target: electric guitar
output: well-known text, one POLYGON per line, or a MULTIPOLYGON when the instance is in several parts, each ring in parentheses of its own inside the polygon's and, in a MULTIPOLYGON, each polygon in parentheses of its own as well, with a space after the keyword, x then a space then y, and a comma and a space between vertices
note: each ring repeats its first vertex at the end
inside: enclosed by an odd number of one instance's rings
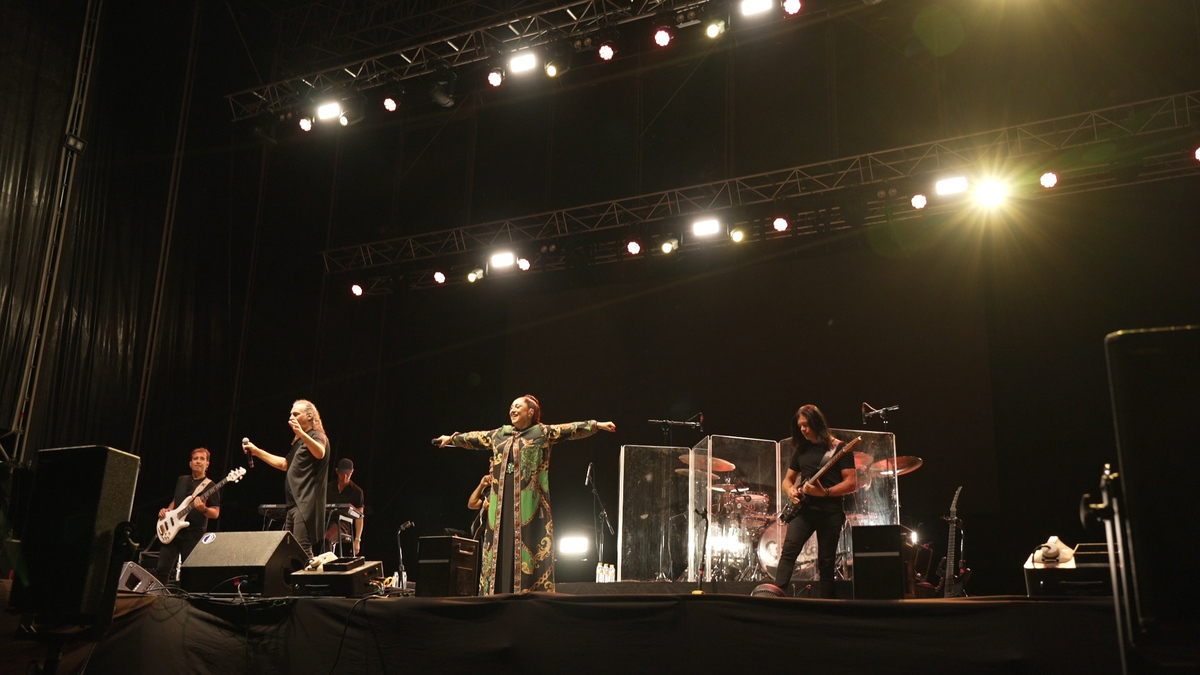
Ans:
MULTIPOLYGON (((170 543, 180 531, 190 525, 186 518, 193 508, 194 499, 198 496, 194 494, 185 503, 170 511, 164 517, 159 519, 156 527, 158 539, 164 544, 170 543)), ((200 500, 206 500, 214 493, 220 489, 227 483, 240 481, 246 473, 246 469, 241 466, 230 471, 228 475, 221 481, 211 485, 199 495, 200 500)))
POLYGON ((959 486, 955 494, 950 508, 947 556, 943 562, 944 566, 940 586, 941 595, 947 598, 965 596, 964 586, 970 577, 971 571, 964 567, 960 569, 957 544, 958 521, 956 513, 956 505, 963 486, 959 486))
POLYGON ((863 438, 859 437, 848 443, 844 443, 830 460, 801 485, 796 497, 786 504, 779 515, 779 520, 784 523, 788 523, 798 515, 808 495, 804 493, 804 487, 816 483, 829 468, 835 465, 840 458, 859 444, 863 438))

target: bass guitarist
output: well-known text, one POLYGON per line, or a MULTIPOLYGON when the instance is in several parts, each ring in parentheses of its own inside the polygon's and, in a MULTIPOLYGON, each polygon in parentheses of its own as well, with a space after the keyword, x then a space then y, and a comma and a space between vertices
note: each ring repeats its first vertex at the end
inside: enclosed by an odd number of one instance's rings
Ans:
POLYGON ((835 598, 834 581, 837 545, 845 520, 841 497, 856 491, 857 485, 853 452, 844 453, 816 482, 807 480, 834 456, 842 442, 832 437, 822 412, 815 405, 803 405, 796 413, 791 422, 793 453, 788 470, 782 481, 783 492, 791 501, 803 500, 799 514, 789 522, 774 583, 782 591, 788 588, 797 558, 813 532, 817 533, 819 582, 819 598, 835 598))
POLYGON ((165 584, 175 572, 177 563, 180 558, 186 559, 195 547, 207 529, 208 521, 218 518, 220 513, 220 491, 215 492, 206 500, 202 500, 197 496, 206 489, 211 482, 206 475, 210 460, 210 451, 202 446, 192 451, 190 461, 191 474, 180 476, 177 481, 172 502, 169 506, 159 511, 158 518, 162 519, 179 504, 183 504, 186 500, 193 499, 193 510, 186 515, 189 526, 179 531, 171 541, 161 547, 154 575, 165 584))

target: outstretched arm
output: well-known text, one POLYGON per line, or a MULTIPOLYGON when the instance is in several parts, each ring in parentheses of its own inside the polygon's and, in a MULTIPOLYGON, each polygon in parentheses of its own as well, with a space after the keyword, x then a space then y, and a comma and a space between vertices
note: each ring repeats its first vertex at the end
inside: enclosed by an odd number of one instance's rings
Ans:
POLYGON ((469 449, 488 450, 492 449, 492 437, 495 431, 476 431, 472 432, 456 433, 449 435, 443 435, 433 439, 435 444, 439 447, 445 447, 450 446, 469 449))
POLYGON ((612 421, 600 422, 589 420, 590 421, 553 425, 546 425, 546 436, 551 443, 563 440, 576 440, 588 437, 599 431, 616 432, 616 426, 612 421))
POLYGON ((261 459, 270 466, 285 472, 288 468, 286 457, 278 456, 261 449, 247 439, 243 441, 243 447, 251 454, 261 459))

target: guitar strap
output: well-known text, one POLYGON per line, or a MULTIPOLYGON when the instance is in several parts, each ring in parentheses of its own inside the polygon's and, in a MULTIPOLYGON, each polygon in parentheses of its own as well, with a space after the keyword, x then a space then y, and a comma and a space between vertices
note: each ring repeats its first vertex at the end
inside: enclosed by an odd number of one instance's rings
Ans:
POLYGON ((192 497, 194 498, 200 495, 213 482, 207 476, 205 479, 199 483, 192 493, 192 497))

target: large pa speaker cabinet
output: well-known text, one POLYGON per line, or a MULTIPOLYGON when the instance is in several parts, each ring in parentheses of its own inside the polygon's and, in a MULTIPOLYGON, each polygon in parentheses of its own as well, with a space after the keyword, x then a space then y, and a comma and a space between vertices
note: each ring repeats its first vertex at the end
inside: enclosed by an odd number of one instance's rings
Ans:
POLYGON ((181 566, 179 583, 183 589, 192 593, 233 593, 238 591, 270 597, 293 595, 292 573, 306 567, 308 559, 303 549, 289 531, 239 532, 226 532, 206 533, 181 566))
POLYGON ((874 526, 856 526, 852 528, 852 547, 854 563, 854 598, 859 599, 901 599, 912 596, 912 565, 915 552, 911 547, 908 529, 900 525, 878 525, 874 526))
POLYGON ((416 587, 416 595, 424 597, 461 596, 477 596, 478 578, 476 562, 478 545, 478 541, 455 536, 430 536, 419 538, 418 553, 420 577, 416 587))
POLYGON ((104 446, 82 446, 40 450, 37 455, 28 519, 23 530, 12 593, 12 607, 21 613, 87 625, 106 624, 111 621, 120 562, 111 570, 115 529, 130 517, 140 462, 137 456, 104 446))
POLYGON ((1136 631, 1151 633, 1159 630, 1189 632, 1197 629, 1200 586, 1195 580, 1196 526, 1186 526, 1195 510, 1194 472, 1190 470, 1200 457, 1200 436, 1195 427, 1200 406, 1200 326, 1115 332, 1105 337, 1105 346, 1118 454, 1121 497, 1120 514, 1125 526, 1126 583, 1135 632, 1134 643, 1141 637, 1136 631))

